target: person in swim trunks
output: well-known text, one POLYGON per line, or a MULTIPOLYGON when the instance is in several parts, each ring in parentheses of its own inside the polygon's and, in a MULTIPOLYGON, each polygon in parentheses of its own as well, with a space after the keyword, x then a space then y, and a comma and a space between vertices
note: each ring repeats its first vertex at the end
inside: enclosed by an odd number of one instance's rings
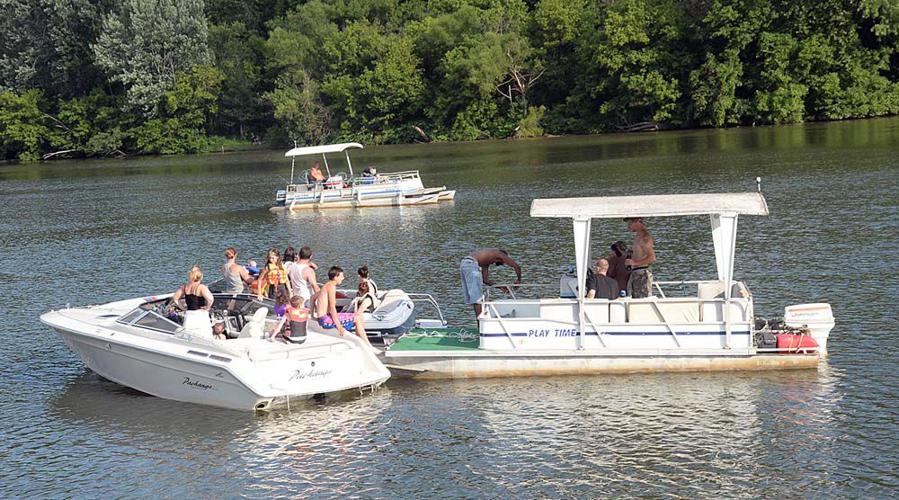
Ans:
POLYGON ((328 272, 329 281, 323 285, 319 291, 313 295, 311 302, 315 313, 314 318, 323 329, 336 329, 341 337, 348 331, 353 331, 368 344, 369 342, 364 327, 362 310, 355 313, 338 313, 336 303, 336 289, 345 279, 343 269, 338 266, 332 266, 328 272))
POLYGON ((652 273, 648 267, 656 261, 654 250, 654 240, 646 228, 643 219, 639 217, 623 219, 628 225, 628 230, 635 233, 632 258, 626 259, 624 264, 630 268, 630 274, 627 284, 627 295, 633 298, 644 298, 652 295, 652 273))
POLYGON ((472 305, 477 317, 481 314, 482 308, 480 302, 483 295, 483 285, 493 286, 493 282, 489 281, 489 266, 494 265, 498 266, 507 265, 515 270, 517 278, 514 284, 521 284, 521 268, 508 254, 504 249, 478 249, 462 259, 460 263, 460 271, 465 302, 472 305))

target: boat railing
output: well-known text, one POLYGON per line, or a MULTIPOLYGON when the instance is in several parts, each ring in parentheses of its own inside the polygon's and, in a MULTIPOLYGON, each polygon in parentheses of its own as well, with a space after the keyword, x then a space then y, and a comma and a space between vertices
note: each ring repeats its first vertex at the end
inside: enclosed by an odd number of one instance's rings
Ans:
POLYGON ((436 311, 440 320, 441 324, 445 326, 447 323, 443 316, 442 311, 438 303, 435 298, 431 295, 426 293, 406 293, 410 298, 416 305, 419 303, 424 303, 429 305, 433 307, 436 311))
POLYGON ((410 171, 382 173, 372 176, 364 176, 360 175, 348 176, 341 174, 336 175, 327 180, 309 183, 305 182, 298 182, 287 185, 287 192, 296 192, 302 189, 308 190, 313 189, 317 191, 323 189, 330 189, 349 188, 359 186, 373 185, 389 183, 396 183, 408 180, 413 180, 420 179, 419 171, 410 171))
MULTIPOLYGON (((707 305, 713 307, 708 313, 718 313, 717 309, 720 305, 723 322, 724 311, 729 306, 737 308, 737 317, 729 318, 728 321, 750 321, 753 316, 752 301, 747 298, 737 298, 727 299, 718 297, 710 298, 700 298, 695 296, 673 297, 657 297, 637 298, 624 297, 616 299, 584 299, 585 306, 589 308, 599 305, 621 304, 624 309, 625 322, 629 324, 641 324, 652 325, 672 322, 666 319, 670 314, 662 311, 660 306, 668 308, 682 305, 695 306, 695 319, 688 321, 677 321, 678 324, 706 323, 713 320, 706 319, 702 309, 707 305), (634 321, 634 307, 644 307, 648 305, 661 321, 634 321)), ((485 319, 512 320, 531 320, 541 317, 540 305, 558 305, 567 304, 575 307, 580 301, 576 298, 558 298, 554 297, 532 298, 518 298, 514 296, 513 287, 535 287, 548 285, 502 285, 493 285, 493 288, 506 288, 510 289, 509 298, 492 300, 485 295, 483 303, 488 305, 485 319), (519 314, 520 310, 526 314, 519 314)), ((577 324, 575 315, 568 323, 577 324)))
MULTIPOLYGON (((554 283, 531 283, 509 284, 500 284, 486 285, 484 290, 485 296, 485 301, 490 301, 491 292, 507 296, 513 300, 518 300, 520 295, 524 298, 539 290, 555 291, 558 292, 559 288, 559 282, 554 283)), ((542 298, 539 296, 534 296, 532 300, 542 298)))

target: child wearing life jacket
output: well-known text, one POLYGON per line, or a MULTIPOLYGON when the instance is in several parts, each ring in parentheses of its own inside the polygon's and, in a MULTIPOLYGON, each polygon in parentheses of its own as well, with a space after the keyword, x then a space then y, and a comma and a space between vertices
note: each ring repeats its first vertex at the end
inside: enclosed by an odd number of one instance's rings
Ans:
POLYGON ((282 332, 282 337, 291 342, 296 343, 303 343, 306 339, 306 322, 309 317, 309 311, 304 305, 304 299, 299 295, 294 295, 290 300, 286 310, 285 319, 285 328, 282 332))
POLYGON ((271 248, 267 254, 267 262, 261 271, 257 283, 257 295, 261 298, 264 296, 274 299, 276 295, 277 290, 282 289, 288 294, 288 298, 292 294, 287 272, 281 260, 280 252, 275 248, 271 248))

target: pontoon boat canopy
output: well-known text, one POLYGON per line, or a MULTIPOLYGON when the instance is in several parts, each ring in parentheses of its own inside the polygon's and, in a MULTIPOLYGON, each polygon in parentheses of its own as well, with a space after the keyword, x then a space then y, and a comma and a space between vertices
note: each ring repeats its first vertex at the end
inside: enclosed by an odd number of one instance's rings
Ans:
POLYGON ((285 155, 287 157, 313 155, 331 153, 343 152, 348 149, 357 148, 361 149, 364 145, 357 143, 343 143, 341 144, 336 144, 316 146, 294 148, 288 151, 285 155))
POLYGON ((632 196, 596 197, 542 199, 534 199, 531 206, 530 215, 534 217, 599 218, 650 217, 726 214, 768 215, 767 204, 762 194, 754 192, 746 193, 712 193, 632 196))
MULTIPOLYGON (((737 221, 739 214, 754 215, 768 215, 767 203, 760 192, 744 193, 712 193, 630 196, 536 199, 532 201, 530 213, 531 217, 548 217, 571 218, 573 223, 578 289, 583 290, 587 271, 590 266, 590 236, 592 219, 636 217, 655 217, 705 215, 710 216, 718 277, 724 283, 724 299, 731 300, 737 221)), ((579 293, 578 300, 580 304, 579 321, 580 332, 584 332, 583 296, 579 293)), ((725 311, 725 328, 729 346, 730 328, 725 311)))

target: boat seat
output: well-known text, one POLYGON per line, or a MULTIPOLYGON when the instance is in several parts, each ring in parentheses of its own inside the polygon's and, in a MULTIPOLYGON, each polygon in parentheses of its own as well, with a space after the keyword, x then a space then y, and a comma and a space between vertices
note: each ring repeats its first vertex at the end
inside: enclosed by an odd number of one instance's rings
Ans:
POLYGON ((268 307, 260 307, 247 322, 241 330, 237 338, 264 338, 264 330, 267 314, 268 316, 268 307))
POLYGON ((406 294, 400 290, 388 290, 383 296, 378 306, 373 309, 370 315, 376 319, 381 319, 388 315, 397 308, 402 306, 407 298, 406 294))

